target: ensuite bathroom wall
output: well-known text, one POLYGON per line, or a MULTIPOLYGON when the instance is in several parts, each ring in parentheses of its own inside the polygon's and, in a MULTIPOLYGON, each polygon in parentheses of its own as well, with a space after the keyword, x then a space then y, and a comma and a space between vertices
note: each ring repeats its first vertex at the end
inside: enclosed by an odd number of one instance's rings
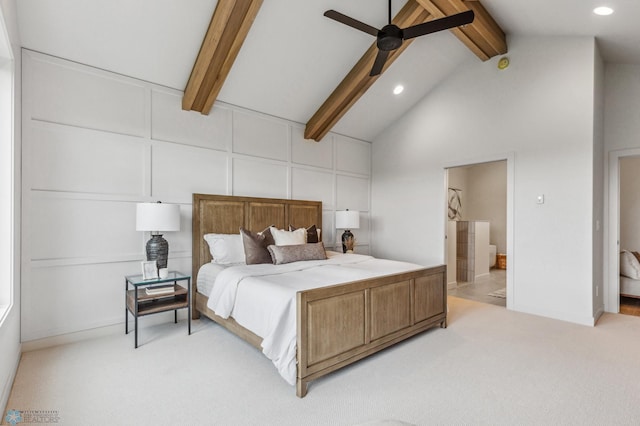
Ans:
POLYGON ((638 219, 640 216, 640 192, 637 185, 640 180, 640 157, 625 157, 620 160, 620 250, 640 251, 640 222, 638 219))
POLYGON ((447 255, 448 287, 455 287, 458 281, 473 281, 474 273, 467 273, 470 269, 476 270, 476 274, 497 266, 495 254, 502 256, 506 253, 507 227, 507 198, 507 161, 497 161, 457 167, 448 169, 448 198, 455 197, 453 209, 449 209, 449 222, 447 228, 448 251, 447 255), (486 247, 486 237, 481 233, 488 226, 488 247, 486 247), (471 254, 471 260, 459 250, 468 250, 471 254), (476 248, 469 247, 469 241, 475 244, 476 248), (456 259, 464 258, 461 265, 456 259), (476 251, 482 258, 475 258, 476 251), (473 235, 469 233, 468 229, 473 229, 473 235), (463 229, 467 229, 467 238, 463 229), (459 238, 465 239, 462 243, 459 238), (479 233, 474 233, 477 228, 479 233), (476 244, 482 244, 481 248, 476 244))

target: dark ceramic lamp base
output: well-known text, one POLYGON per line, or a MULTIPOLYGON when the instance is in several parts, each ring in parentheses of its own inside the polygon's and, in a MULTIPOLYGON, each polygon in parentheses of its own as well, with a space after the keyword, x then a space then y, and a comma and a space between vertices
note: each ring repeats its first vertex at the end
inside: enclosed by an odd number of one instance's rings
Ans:
POLYGON ((346 253, 347 251, 347 247, 346 243, 349 239, 354 237, 350 230, 345 230, 343 234, 342 235, 342 243, 343 253, 346 253))
POLYGON ((147 260, 150 261, 156 260, 158 269, 162 269, 167 267, 168 253, 169 246, 167 241, 160 235, 152 235, 152 238, 147 242, 146 246, 147 260))

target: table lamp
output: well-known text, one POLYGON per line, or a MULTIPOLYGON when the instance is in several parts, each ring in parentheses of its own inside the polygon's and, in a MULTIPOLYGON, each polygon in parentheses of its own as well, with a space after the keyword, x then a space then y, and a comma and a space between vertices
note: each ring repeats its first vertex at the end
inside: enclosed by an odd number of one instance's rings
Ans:
POLYGON ((348 251, 347 244, 351 238, 350 244, 351 248, 349 251, 352 251, 354 237, 350 230, 359 228, 359 211, 352 211, 348 209, 344 211, 336 211, 336 228, 345 230, 342 236, 342 241, 343 253, 346 253, 348 251))
POLYGON ((162 269, 167 268, 167 264, 169 247, 168 243, 162 236, 161 232, 180 231, 180 207, 176 204, 164 204, 158 202, 156 203, 138 203, 136 207, 136 231, 147 231, 151 232, 151 237, 146 244, 146 252, 148 261, 156 260, 158 269, 162 269))

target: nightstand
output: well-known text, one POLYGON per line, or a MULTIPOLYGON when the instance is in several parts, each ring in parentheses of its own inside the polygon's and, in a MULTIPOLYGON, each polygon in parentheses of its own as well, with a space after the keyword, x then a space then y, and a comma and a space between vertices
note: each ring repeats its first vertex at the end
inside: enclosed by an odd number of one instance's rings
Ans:
POLYGON ((172 270, 166 278, 144 280, 142 275, 125 276, 125 334, 128 334, 128 315, 129 311, 135 318, 135 348, 138 348, 138 318, 142 316, 174 310, 174 322, 177 323, 177 309, 188 308, 188 333, 191 334, 191 277, 172 270), (186 281, 186 287, 179 284, 180 281, 186 281))

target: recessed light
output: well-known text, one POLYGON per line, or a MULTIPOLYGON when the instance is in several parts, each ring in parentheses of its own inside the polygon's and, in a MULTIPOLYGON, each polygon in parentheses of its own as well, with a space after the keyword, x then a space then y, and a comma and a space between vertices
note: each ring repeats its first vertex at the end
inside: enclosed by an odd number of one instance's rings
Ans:
POLYGON ((602 7, 597 7, 592 11, 596 14, 602 16, 606 16, 611 15, 614 11, 612 8, 604 6, 600 6, 602 7))
POLYGON ((404 88, 405 87, 401 85, 397 85, 393 90, 393 93, 396 95, 398 95, 403 92, 404 88))

